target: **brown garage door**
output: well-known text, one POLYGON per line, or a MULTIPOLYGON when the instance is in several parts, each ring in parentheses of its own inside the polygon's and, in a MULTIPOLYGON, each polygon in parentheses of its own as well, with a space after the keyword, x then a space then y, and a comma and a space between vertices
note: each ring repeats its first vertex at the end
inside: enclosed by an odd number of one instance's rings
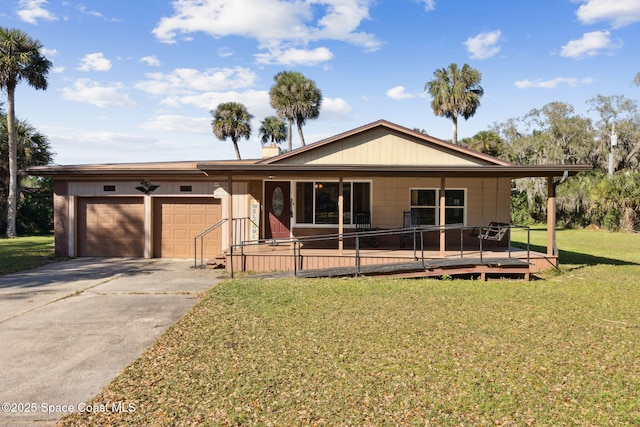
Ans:
POLYGON ((132 198, 118 197, 97 197, 95 198, 79 198, 77 212, 77 234, 78 256, 127 256, 142 257, 144 253, 144 209, 143 198, 139 197, 132 198))
MULTIPOLYGON (((194 256, 194 237, 218 222, 221 218, 221 210, 220 199, 206 198, 154 198, 154 257, 175 258, 189 258, 194 256)), ((205 258, 211 258, 221 253, 221 229, 219 228, 204 237, 205 258)), ((198 256, 200 256, 200 249, 198 248, 198 256)))

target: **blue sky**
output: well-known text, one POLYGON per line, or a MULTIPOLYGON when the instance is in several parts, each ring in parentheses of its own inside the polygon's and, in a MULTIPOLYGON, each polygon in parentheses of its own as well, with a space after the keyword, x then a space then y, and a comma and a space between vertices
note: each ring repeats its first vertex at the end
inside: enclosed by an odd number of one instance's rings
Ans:
MULTIPOLYGON (((466 62, 483 73, 484 96, 475 117, 459 123, 459 138, 470 137, 498 122, 521 116, 552 101, 570 102, 579 114, 589 115, 587 100, 597 95, 621 95, 638 100, 640 89, 632 83, 640 68, 640 0, 631 0, 279 0, 97 0, 81 2, 73 0, 0 0, 0 25, 22 30, 40 41, 53 65, 47 91, 37 91, 21 83, 16 92, 16 113, 49 137, 58 164, 231 159, 235 158, 231 142, 214 139, 209 111, 221 102, 242 101, 254 116, 252 139, 239 141, 242 158, 260 158, 259 121, 276 112, 269 106, 268 91, 277 72, 295 69, 316 82, 324 97, 320 118, 309 122, 304 129, 307 144, 382 118, 410 128, 418 127, 439 138, 451 139, 451 120, 434 116, 423 87, 436 69, 466 62)), ((294 132, 294 148, 300 144, 294 132)))

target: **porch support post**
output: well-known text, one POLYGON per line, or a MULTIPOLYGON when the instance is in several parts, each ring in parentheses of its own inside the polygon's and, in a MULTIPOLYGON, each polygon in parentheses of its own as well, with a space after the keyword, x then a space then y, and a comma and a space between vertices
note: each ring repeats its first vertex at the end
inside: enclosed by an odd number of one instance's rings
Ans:
POLYGON ((338 224, 338 232, 340 236, 338 240, 338 246, 339 254, 343 256, 343 241, 342 237, 344 230, 344 208, 343 210, 344 202, 343 179, 342 174, 339 178, 339 183, 338 206, 338 211, 339 209, 338 216, 339 221, 338 224))
POLYGON ((553 177, 548 177, 547 180, 548 191, 547 212, 547 255, 552 256, 554 255, 554 247, 556 235, 556 189, 553 181, 553 177))
POLYGON ((446 242, 446 235, 444 227, 445 225, 445 178, 443 177, 441 178, 440 191, 439 204, 440 208, 439 213, 439 220, 440 230, 439 241, 440 255, 444 257, 445 256, 446 242))
POLYGON ((227 216, 228 219, 227 224, 227 233, 229 249, 234 243, 233 240, 233 202, 232 175, 228 175, 228 183, 227 181, 228 190, 227 216))

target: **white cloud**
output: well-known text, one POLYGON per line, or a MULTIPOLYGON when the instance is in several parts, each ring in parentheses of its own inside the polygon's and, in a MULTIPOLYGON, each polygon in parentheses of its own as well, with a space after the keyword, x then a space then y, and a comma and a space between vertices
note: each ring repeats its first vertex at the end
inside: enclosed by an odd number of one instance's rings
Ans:
MULTIPOLYGON (((90 163, 102 164, 107 163, 123 163, 130 162, 134 159, 148 161, 156 159, 149 159, 149 153, 157 156, 159 150, 155 149, 157 141, 149 137, 110 132, 79 132, 71 128, 64 133, 54 134, 48 133, 51 139, 59 149, 55 156, 56 163, 69 165, 78 164, 86 164, 88 158, 90 163), (87 144, 87 141, 92 141, 92 144, 87 144)), ((174 153, 169 153, 163 160, 176 158, 174 153)))
POLYGON ((351 113, 352 109, 348 102, 341 98, 323 98, 321 108, 320 116, 324 119, 336 120, 341 119, 345 119, 351 113))
POLYGON ((19 9, 16 12, 20 19, 31 24, 37 24, 37 20, 40 19, 48 21, 55 21, 59 19, 56 16, 43 7, 49 2, 46 0, 20 0, 18 4, 19 9))
POLYGON ((43 55, 48 58, 56 57, 58 55, 58 51, 55 49, 51 49, 43 48, 40 50, 43 55))
POLYGON ((269 95, 267 91, 246 90, 248 91, 228 91, 224 92, 214 91, 197 94, 178 96, 172 96, 162 99, 161 104, 168 107, 177 107, 185 105, 190 105, 202 109, 207 112, 210 110, 215 109, 218 104, 225 102, 239 102, 245 105, 250 113, 256 117, 265 117, 276 113, 269 105, 269 95))
POLYGON ((435 10, 436 1, 434 0, 418 0, 419 2, 424 4, 425 9, 427 12, 435 10))
POLYGON ((232 49, 226 46, 222 47, 221 46, 218 50, 218 55, 221 57, 229 57, 234 55, 234 53, 232 49))
POLYGON ((581 39, 569 41, 566 45, 561 48, 561 56, 565 57, 569 57, 577 59, 595 56, 601 51, 605 49, 612 49, 621 47, 621 43, 614 45, 611 40, 609 31, 594 31, 596 32, 585 33, 581 39))
POLYGON ((190 133, 209 134, 212 132, 211 125, 211 118, 203 117, 190 117, 178 115, 158 115, 138 126, 141 128, 149 130, 164 132, 181 132, 190 133))
POLYGON ((162 73, 146 73, 147 80, 139 82, 135 85, 135 88, 152 94, 161 95, 190 94, 194 92, 199 92, 227 90, 247 88, 253 86, 257 77, 254 72, 249 69, 240 67, 232 68, 212 68, 202 72, 194 69, 186 68, 179 68, 168 74, 162 73))
POLYGON ((307 43, 322 40, 337 40, 360 46, 368 50, 377 50, 381 44, 374 35, 358 31, 361 22, 369 17, 369 7, 373 0, 330 0, 296 1, 272 0, 182 0, 173 2, 174 14, 169 17, 163 17, 152 32, 161 41, 167 43, 175 43, 177 37, 197 32, 204 32, 216 38, 232 35, 256 39, 261 49, 277 49, 284 50, 281 45, 288 44, 292 47, 305 47, 307 43))
POLYGON ((141 58, 140 61, 141 62, 148 64, 146 65, 157 67, 161 65, 161 64, 157 57, 152 55, 153 56, 146 56, 141 58))
POLYGON ((369 18, 369 9, 371 0, 353 0, 349 1, 341 0, 321 0, 309 2, 311 4, 318 3, 326 6, 326 13, 318 22, 319 28, 311 31, 310 36, 311 40, 324 40, 324 39, 345 41, 354 45, 361 46, 370 51, 374 51, 380 48, 380 43, 375 36, 369 33, 361 32, 356 31, 361 22, 369 18))
POLYGON ((486 59, 495 56, 500 51, 500 47, 498 44, 501 39, 501 31, 499 30, 489 32, 483 32, 475 36, 468 39, 464 42, 470 55, 471 59, 486 59))
POLYGON ((102 18, 103 16, 100 12, 92 10, 88 10, 85 5, 79 5, 75 8, 77 8, 77 10, 84 14, 90 15, 91 16, 98 17, 102 18))
POLYGON ((539 79, 535 80, 525 80, 517 81, 513 84, 517 87, 523 89, 532 88, 553 89, 557 87, 562 84, 565 84, 571 87, 575 87, 581 85, 589 84, 593 82, 593 78, 586 78, 580 79, 573 77, 557 77, 550 80, 543 80, 539 79))
POLYGON ((269 53, 257 54, 255 56, 257 63, 264 64, 297 65, 307 65, 309 66, 328 61, 332 59, 333 55, 331 51, 323 46, 312 50, 304 49, 296 49, 294 48, 282 51, 278 49, 271 50, 269 53))
POLYGON ((576 13, 579 20, 585 24, 592 24, 596 22, 605 21, 610 22, 614 28, 620 28, 640 21, 640 2, 637 0, 581 0, 584 4, 579 7, 576 13))
POLYGON ((402 100, 407 99, 414 98, 417 96, 406 92, 404 86, 397 86, 387 90, 386 95, 390 98, 396 100, 402 100))
POLYGON ((83 71, 106 71, 110 70, 112 65, 110 60, 106 59, 102 53, 94 53, 88 54, 80 61, 80 66, 76 69, 83 71))
POLYGON ((108 85, 102 85, 97 82, 92 81, 88 79, 79 79, 74 82, 73 87, 66 87, 62 89, 62 95, 64 99, 78 102, 91 104, 100 107, 119 106, 131 107, 137 105, 134 101, 130 99, 127 94, 122 93, 123 85, 119 83, 115 83, 108 85))

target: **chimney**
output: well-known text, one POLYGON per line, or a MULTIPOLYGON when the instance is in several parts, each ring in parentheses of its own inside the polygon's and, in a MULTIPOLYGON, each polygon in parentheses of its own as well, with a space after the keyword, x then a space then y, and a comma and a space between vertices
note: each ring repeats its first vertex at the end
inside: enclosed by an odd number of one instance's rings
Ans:
POLYGON ((272 145, 267 145, 263 146, 262 151, 262 158, 264 159, 273 157, 277 156, 281 154, 281 148, 274 144, 270 144, 272 145))

